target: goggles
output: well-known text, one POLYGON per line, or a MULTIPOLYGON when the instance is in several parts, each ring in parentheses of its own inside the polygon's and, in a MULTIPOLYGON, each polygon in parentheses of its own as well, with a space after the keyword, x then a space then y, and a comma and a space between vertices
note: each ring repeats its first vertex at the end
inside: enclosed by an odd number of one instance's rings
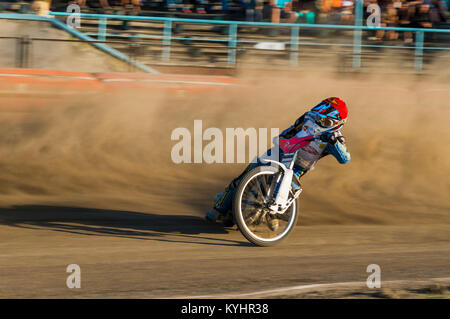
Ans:
POLYGON ((324 128, 331 128, 336 126, 345 122, 345 120, 341 120, 335 119, 328 117, 323 117, 317 116, 316 119, 316 123, 320 126, 324 128))

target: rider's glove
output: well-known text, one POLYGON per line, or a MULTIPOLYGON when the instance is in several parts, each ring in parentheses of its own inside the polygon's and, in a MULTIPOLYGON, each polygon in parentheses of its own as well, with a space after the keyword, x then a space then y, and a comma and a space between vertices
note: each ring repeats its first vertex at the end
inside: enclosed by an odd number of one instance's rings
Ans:
POLYGON ((341 135, 337 137, 337 139, 341 144, 345 145, 345 140, 344 136, 341 135))
POLYGON ((330 143, 332 145, 336 144, 336 143, 338 140, 334 133, 329 133, 331 134, 325 134, 321 135, 320 139, 324 142, 330 143))

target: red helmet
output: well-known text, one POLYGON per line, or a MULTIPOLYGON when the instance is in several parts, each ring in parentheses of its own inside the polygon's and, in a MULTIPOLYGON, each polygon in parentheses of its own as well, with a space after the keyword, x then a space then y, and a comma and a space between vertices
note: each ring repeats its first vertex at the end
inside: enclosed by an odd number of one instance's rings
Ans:
POLYGON ((346 120, 348 114, 348 110, 347 106, 345 102, 339 98, 335 97, 331 97, 324 100, 317 105, 311 109, 312 112, 324 118, 326 117, 338 120, 339 121, 346 120))

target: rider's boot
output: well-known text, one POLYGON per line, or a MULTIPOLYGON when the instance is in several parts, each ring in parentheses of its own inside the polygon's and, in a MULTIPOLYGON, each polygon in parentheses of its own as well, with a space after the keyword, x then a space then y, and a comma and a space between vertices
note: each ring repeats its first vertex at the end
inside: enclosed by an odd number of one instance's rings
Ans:
POLYGON ((232 213, 233 212, 229 211, 227 213, 221 216, 221 220, 223 224, 224 227, 233 227, 235 224, 232 213))
POLYGON ((217 207, 217 203, 222 196, 223 196, 223 192, 216 194, 214 202, 214 207, 212 208, 206 213, 205 218, 209 221, 215 222, 219 220, 220 218, 224 213, 220 211, 220 210, 215 207, 217 207))
POLYGON ((225 227, 231 227, 235 225, 235 223, 233 219, 231 211, 229 211, 225 213, 220 212, 220 211, 213 207, 207 212, 205 216, 206 220, 213 222, 221 221, 225 227))
MULTIPOLYGON (((215 198, 215 200, 214 207, 209 210, 206 214, 205 217, 207 220, 212 222, 221 221, 225 227, 231 227, 235 224, 232 215, 231 210, 228 209, 225 213, 220 209, 221 207, 218 203, 222 203, 223 199, 224 193, 228 193, 226 191, 222 193, 218 193, 215 198)), ((225 207, 227 206, 221 205, 225 207)))
POLYGON ((205 219, 212 222, 217 222, 215 221, 219 220, 221 214, 218 210, 213 207, 208 211, 207 212, 205 216, 205 219))

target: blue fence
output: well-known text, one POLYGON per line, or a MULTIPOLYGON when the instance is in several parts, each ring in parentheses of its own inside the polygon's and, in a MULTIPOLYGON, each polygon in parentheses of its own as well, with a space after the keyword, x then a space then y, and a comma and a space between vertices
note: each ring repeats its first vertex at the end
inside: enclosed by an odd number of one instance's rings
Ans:
MULTIPOLYGON (((290 41, 284 44, 288 44, 290 49, 290 64, 295 67, 298 62, 299 47, 303 45, 323 45, 323 43, 305 43, 299 42, 299 34, 302 29, 309 29, 354 30, 353 43, 343 44, 333 42, 333 45, 353 48, 353 61, 352 66, 358 69, 361 65, 361 56, 363 48, 370 47, 405 49, 414 50, 415 55, 414 66, 416 70, 422 70, 423 50, 450 50, 450 47, 438 46, 428 47, 424 45, 424 33, 445 33, 450 34, 450 30, 446 29, 403 28, 389 27, 371 27, 360 25, 334 25, 312 24, 301 24, 254 22, 215 20, 172 18, 173 17, 155 17, 139 16, 117 15, 79 14, 79 18, 92 18, 99 19, 98 30, 97 34, 90 34, 95 36, 101 40, 105 40, 110 36, 116 36, 161 39, 162 51, 161 60, 170 60, 171 40, 183 40, 217 42, 226 42, 228 47, 228 64, 232 65, 236 63, 236 48, 241 43, 258 42, 256 41, 239 40, 238 30, 238 26, 270 27, 275 27, 290 28, 290 41), (146 36, 106 34, 108 20, 152 21, 158 21, 163 22, 164 26, 163 34, 160 36, 146 36), (187 23, 217 25, 225 25, 228 29, 228 39, 206 38, 186 38, 174 36, 172 28, 174 23, 187 23), (412 32, 416 34, 414 45, 409 46, 401 45, 362 44, 362 31, 389 30, 400 32, 412 32)), ((50 12, 51 15, 62 17, 73 15, 72 13, 60 12, 50 12)))
MULTIPOLYGON (((359 17, 355 26, 343 25, 301 24, 252 22, 196 19, 189 19, 166 17, 158 17, 96 14, 78 14, 62 12, 49 12, 53 16, 62 18, 72 16, 98 20, 98 28, 96 33, 82 33, 53 18, 49 18, 26 14, 0 14, 0 18, 9 19, 24 19, 48 21, 88 42, 94 42, 92 36, 101 41, 107 41, 109 37, 137 38, 161 40, 162 51, 161 60, 170 61, 172 40, 182 40, 216 42, 226 43, 227 57, 227 63, 232 66, 236 63, 236 52, 239 44, 257 43, 262 41, 251 41, 240 38, 238 32, 240 26, 280 28, 290 28, 290 34, 289 41, 283 43, 289 46, 289 53, 290 65, 295 67, 298 63, 299 49, 303 46, 322 46, 331 45, 352 48, 352 68, 361 68, 361 57, 364 48, 408 49, 414 51, 414 68, 418 71, 422 70, 424 51, 429 50, 450 50, 450 47, 442 44, 431 46, 425 46, 424 37, 425 33, 444 34, 450 35, 450 29, 429 29, 382 27, 373 27, 363 26, 359 17), (130 21, 154 21, 163 23, 163 31, 161 35, 147 35, 107 34, 107 25, 109 20, 130 21), (412 46, 398 45, 362 44, 362 31, 375 31, 378 30, 391 30, 399 32, 415 32, 415 42, 412 46), (175 23, 184 23, 218 25, 226 26, 228 33, 224 38, 188 38, 176 36, 172 30, 175 23), (304 42, 299 41, 300 31, 312 29, 321 30, 325 29, 334 30, 348 30, 353 31, 353 43, 326 43, 304 42)), ((131 63, 143 70, 155 73, 152 69, 136 61, 130 60, 130 58, 102 43, 92 43, 94 45, 118 58, 131 63)))

